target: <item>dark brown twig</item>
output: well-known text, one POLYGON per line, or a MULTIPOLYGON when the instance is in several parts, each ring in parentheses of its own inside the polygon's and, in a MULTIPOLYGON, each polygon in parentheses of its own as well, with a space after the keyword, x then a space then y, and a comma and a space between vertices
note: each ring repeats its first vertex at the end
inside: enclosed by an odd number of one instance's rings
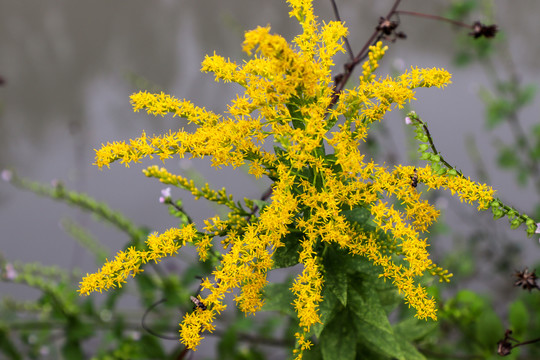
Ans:
POLYGON ((498 355, 502 356, 506 356, 511 354, 511 350, 519 346, 526 345, 540 341, 540 338, 535 339, 523 342, 520 342, 516 339, 510 336, 512 334, 512 330, 506 329, 504 338, 497 343, 497 351, 498 355), (516 344, 512 344, 512 340, 516 344))
POLYGON ((454 25, 470 29, 473 29, 473 26, 466 24, 462 22, 447 18, 440 16, 410 11, 400 10, 396 10, 395 13, 398 14, 413 16, 426 18, 451 23, 454 25))
MULTIPOLYGON (((346 45, 347 51, 352 61, 354 58, 353 51, 347 37, 344 37, 345 47, 346 45)), ((340 19, 339 11, 335 2, 335 0, 331 0, 332 5, 335 16, 337 21, 341 22, 341 17, 340 19)))
MULTIPOLYGON (((333 98, 329 108, 332 108, 336 103, 340 93, 342 92, 352 73, 357 64, 361 62, 367 55, 369 47, 374 44, 382 37, 382 33, 378 26, 355 57, 349 62, 344 65, 345 71, 335 77, 335 85, 333 98)), ((384 19, 390 19, 396 12, 396 10, 402 0, 396 0, 387 15, 384 19)))

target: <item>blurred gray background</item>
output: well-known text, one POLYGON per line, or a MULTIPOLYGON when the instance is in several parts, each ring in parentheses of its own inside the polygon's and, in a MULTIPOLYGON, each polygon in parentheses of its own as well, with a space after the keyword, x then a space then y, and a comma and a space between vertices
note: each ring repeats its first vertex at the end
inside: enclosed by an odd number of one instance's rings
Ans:
MULTIPOLYGON (((169 0, 17 1, 5 0, 0 3, 0 75, 7 81, 0 88, 0 168, 12 168, 22 176, 45 182, 60 180, 68 187, 87 193, 121 211, 136 222, 161 232, 176 224, 158 199, 163 186, 154 179, 148 179, 140 172, 146 165, 162 163, 157 159, 127 168, 117 163, 101 171, 93 163, 94 149, 104 142, 138 137, 142 131, 158 134, 185 126, 183 120, 168 116, 156 118, 131 111, 129 96, 141 87, 165 92, 220 113, 239 89, 232 84, 215 84, 212 74, 203 74, 198 70, 205 55, 216 53, 240 62, 244 57, 241 48, 244 31, 270 24, 273 31, 291 40, 300 30, 294 19, 289 19, 285 0, 169 0)), ((477 174, 465 148, 465 135, 473 135, 482 159, 490 174, 490 182, 501 198, 528 212, 539 199, 531 187, 516 187, 513 174, 499 171, 495 165, 494 138, 507 139, 510 134, 506 125, 487 133, 484 124, 484 107, 477 97, 477 89, 490 83, 479 65, 458 70, 452 63, 456 34, 460 31, 447 24, 402 15, 400 28, 409 38, 392 43, 378 73, 384 76, 396 67, 442 67, 453 73, 452 84, 444 90, 432 89, 417 91, 417 100, 411 105, 429 125, 437 146, 447 159, 474 179, 477 174)), ((61 204, 16 189, 2 181, 0 185, 0 250, 7 259, 41 263, 69 268, 76 266, 87 272, 96 270, 93 261, 59 226, 59 219, 69 215, 85 225, 114 253, 125 244, 126 237, 61 204)), ((540 32, 539 1, 522 0, 518 2, 494 1, 495 20, 508 39, 515 66, 525 83, 540 84, 538 36, 540 32)), ((177 158, 164 164, 171 172, 183 172, 189 165, 200 171, 214 188, 225 187, 239 199, 245 197, 258 198, 269 184, 264 181, 257 183, 245 173, 228 169, 217 171, 205 160, 179 162, 177 158)), ((353 50, 358 51, 372 32, 379 18, 387 13, 394 1, 336 0, 349 31, 353 50)), ((397 152, 399 162, 407 161, 403 114, 394 109, 385 119, 386 128, 390 130, 389 140, 395 144, 381 150, 397 152)), ((173 197, 184 199, 186 208, 195 220, 211 217, 215 210, 204 201, 193 202, 190 194, 173 188, 173 197)), ((400 9, 441 15, 449 2, 410 0, 401 2, 400 9)), ((459 212, 471 209, 451 199, 445 217, 453 230, 464 231, 459 212)), ((540 253, 537 239, 527 239, 523 230, 516 230, 509 235, 518 243, 528 244, 530 261, 536 261, 540 253)), ((519 114, 525 128, 539 121, 537 101, 519 114)), ((334 20, 330 2, 319 0, 314 4, 320 21, 334 20)), ((1 293, 31 297, 36 293, 19 287, 0 285, 1 293)), ((345 56, 336 59, 336 73, 340 72, 345 56)), ((451 235, 441 241, 451 242, 451 235)), ((353 79, 361 73, 358 68, 353 79)))

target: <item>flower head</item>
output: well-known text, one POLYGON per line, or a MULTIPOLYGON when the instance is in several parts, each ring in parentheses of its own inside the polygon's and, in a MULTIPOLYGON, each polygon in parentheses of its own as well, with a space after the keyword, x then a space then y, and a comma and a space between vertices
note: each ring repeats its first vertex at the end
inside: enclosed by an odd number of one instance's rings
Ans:
POLYGON ((140 138, 124 142, 108 143, 96 151, 96 165, 102 167, 119 160, 127 166, 143 157, 157 156, 162 160, 173 157, 210 158, 214 167, 249 165, 249 171, 255 178, 268 177, 273 181, 271 198, 261 210, 246 199, 246 210, 223 191, 211 190, 208 185, 200 189, 191 181, 157 166, 148 167, 143 173, 164 183, 187 190, 196 198, 204 198, 229 207, 227 218, 214 217, 204 220, 205 227, 198 230, 192 225, 148 237, 148 250, 128 249, 109 262, 96 274, 87 276, 81 284, 81 293, 118 286, 130 275, 134 275, 144 263, 174 254, 188 242, 195 244, 202 260, 206 259, 213 241, 220 241, 225 251, 211 277, 203 280, 204 306, 185 316, 181 325, 180 336, 185 345, 195 351, 202 338, 201 331, 213 331, 213 318, 225 309, 224 297, 238 288, 234 301, 244 313, 255 313, 264 305, 262 293, 268 281, 268 271, 273 268, 275 251, 292 243, 298 251, 298 263, 304 267, 290 288, 295 297, 294 305, 302 330, 296 336, 299 347, 298 358, 311 344, 306 338, 311 326, 321 322, 319 311, 326 274, 323 263, 325 248, 333 247, 344 250, 352 256, 367 258, 380 273, 380 277, 391 280, 420 319, 436 319, 436 303, 414 279, 426 272, 434 273, 446 280, 450 277, 429 259, 428 244, 424 234, 437 219, 440 212, 422 198, 411 182, 422 183, 429 189, 445 188, 459 195, 463 202, 477 202, 480 209, 486 208, 493 197, 493 189, 462 177, 453 177, 436 174, 430 167, 397 166, 392 169, 375 163, 359 150, 359 145, 366 139, 371 123, 382 120, 386 113, 415 99, 415 89, 421 87, 443 87, 450 83, 450 74, 442 69, 410 69, 397 78, 377 78, 374 73, 387 48, 380 42, 370 48, 369 58, 364 65, 359 85, 340 94, 333 108, 335 97, 331 76, 332 58, 342 48, 342 38, 348 32, 342 23, 336 22, 319 25, 313 13, 312 0, 289 0, 292 16, 297 18, 303 30, 290 45, 283 37, 271 33, 270 27, 260 27, 246 33, 243 48, 250 57, 242 66, 215 54, 204 59, 201 71, 214 73, 216 81, 235 82, 246 90, 231 102, 223 117, 167 94, 136 93, 130 97, 135 111, 144 110, 153 115, 171 114, 185 118, 196 125, 196 131, 182 130, 149 137, 143 132, 140 138))
POLYGON ((160 204, 161 203, 165 203, 169 198, 170 200, 171 194, 171 189, 169 186, 161 191, 161 195, 159 199, 160 204))

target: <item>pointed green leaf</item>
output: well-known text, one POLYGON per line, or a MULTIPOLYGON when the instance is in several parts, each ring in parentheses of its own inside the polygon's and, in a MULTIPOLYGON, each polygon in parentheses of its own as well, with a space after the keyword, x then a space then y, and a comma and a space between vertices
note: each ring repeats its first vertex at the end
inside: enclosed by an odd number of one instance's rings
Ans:
POLYGON ((493 349, 494 344, 498 344, 497 343, 501 338, 504 333, 504 329, 502 324, 499 318, 495 312, 490 307, 485 307, 480 315, 476 319, 474 323, 475 333, 477 337, 477 342, 482 345, 484 350, 488 350, 493 349))
POLYGON ((348 210, 342 211, 343 217, 344 215, 348 222, 355 223, 356 223, 360 225, 365 225, 369 220, 371 216, 371 214, 369 210, 363 207, 358 207, 360 208, 355 208, 351 210, 348 210))
POLYGON ((319 338, 326 324, 328 324, 343 308, 336 296, 328 289, 325 287, 322 294, 323 300, 319 306, 319 316, 321 323, 315 324, 312 330, 313 334, 319 338))
POLYGON ((342 311, 328 324, 325 327, 320 337, 321 352, 324 360, 332 360, 336 359, 343 360, 354 360, 356 356, 356 338, 355 329, 350 317, 348 311, 342 311))
POLYGON ((277 311, 288 314, 292 316, 296 316, 295 311, 293 306, 294 296, 290 290, 291 285, 290 281, 285 283, 271 283, 267 284, 264 290, 264 304, 261 311, 277 311))
POLYGON ((9 339, 9 332, 7 328, 2 324, 0 327, 0 353, 3 353, 7 359, 11 359, 16 360, 22 359, 22 356, 13 342, 9 339))
POLYGON ((386 312, 380 302, 377 292, 372 288, 368 282, 360 282, 349 285, 349 305, 355 317, 355 325, 359 337, 363 343, 374 351, 399 359, 406 360, 396 338, 393 329, 388 320, 386 312))
POLYGON ((511 304, 509 313, 509 317, 511 328, 514 332, 514 336, 520 336, 520 334, 525 334, 529 321, 530 316, 523 302, 518 300, 511 304))
POLYGON ((325 257, 324 265, 325 271, 325 287, 331 291, 339 300, 343 306, 347 306, 347 284, 348 280, 346 270, 344 263, 345 259, 343 253, 337 251, 332 248, 329 248, 325 257))
POLYGON ((415 346, 400 336, 396 335, 396 339, 397 343, 399 346, 404 359, 409 360, 426 360, 426 358, 423 354, 419 352, 415 346))
POLYGON ((399 344, 398 345, 397 339, 392 331, 387 331, 382 327, 360 320, 358 320, 355 325, 358 335, 363 343, 374 351, 399 360, 408 360, 404 355, 399 344))
POLYGON ((321 345, 317 344, 313 346, 308 350, 304 351, 303 355, 302 360, 323 360, 322 354, 321 351, 321 345))
POLYGON ((387 315, 381 303, 377 292, 372 288, 372 284, 360 281, 355 283, 351 283, 349 287, 349 306, 352 312, 354 312, 357 317, 363 321, 389 333, 393 333, 393 330, 388 320, 387 315))

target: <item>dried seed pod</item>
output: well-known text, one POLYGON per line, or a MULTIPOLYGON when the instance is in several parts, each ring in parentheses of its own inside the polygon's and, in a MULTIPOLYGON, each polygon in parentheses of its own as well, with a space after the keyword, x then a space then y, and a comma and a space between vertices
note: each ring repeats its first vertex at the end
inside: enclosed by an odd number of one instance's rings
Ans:
POLYGON ((537 278, 535 274, 535 269, 531 272, 528 271, 528 268, 525 268, 523 271, 519 271, 514 274, 517 278, 517 279, 514 284, 514 286, 519 286, 530 291, 535 288, 539 288, 536 282, 537 278))
POLYGON ((491 38, 495 37, 496 34, 498 30, 497 25, 493 24, 494 25, 485 25, 478 21, 475 21, 472 27, 473 31, 468 34, 472 36, 476 39, 482 37, 491 38))

